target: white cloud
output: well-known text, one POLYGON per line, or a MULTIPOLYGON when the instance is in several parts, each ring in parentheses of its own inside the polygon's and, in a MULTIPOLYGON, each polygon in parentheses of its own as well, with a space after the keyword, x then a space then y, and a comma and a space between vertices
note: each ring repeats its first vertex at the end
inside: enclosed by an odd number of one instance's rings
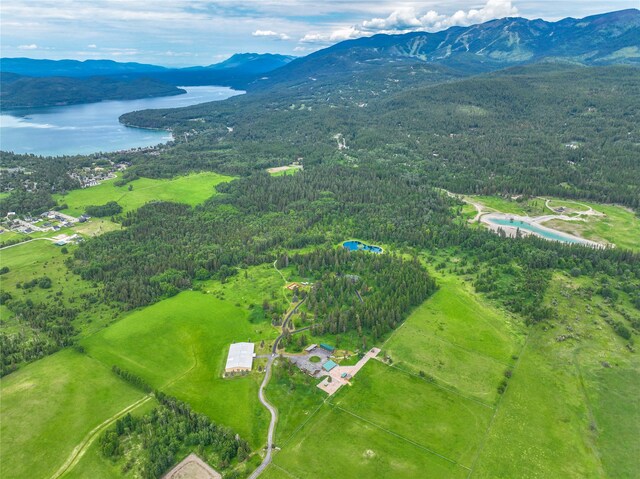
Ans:
POLYGON ((87 44, 87 48, 93 49, 97 48, 97 45, 95 44, 89 44, 88 46, 87 44))
POLYGON ((26 44, 24 45, 20 45, 19 44, 18 49, 23 50, 33 50, 38 49, 38 45, 36 44, 26 44))
POLYGON ((328 34, 315 33, 306 35, 300 39, 300 43, 335 43, 364 36, 367 33, 364 33, 356 27, 353 26, 337 29, 328 34))
POLYGON ((438 31, 454 26, 467 26, 472 24, 481 23, 497 18, 519 16, 518 10, 513 4, 512 0, 487 0, 485 5, 481 9, 459 10, 451 15, 440 14, 434 10, 427 10, 409 6, 398 8, 384 18, 372 18, 352 27, 336 29, 329 33, 310 33, 300 39, 300 43, 331 43, 381 33, 391 34, 396 33, 405 33, 413 31, 438 31))
POLYGON ((280 33, 269 30, 257 30, 252 33, 252 36, 257 37, 271 37, 282 40, 289 40, 290 36, 284 33, 280 33))

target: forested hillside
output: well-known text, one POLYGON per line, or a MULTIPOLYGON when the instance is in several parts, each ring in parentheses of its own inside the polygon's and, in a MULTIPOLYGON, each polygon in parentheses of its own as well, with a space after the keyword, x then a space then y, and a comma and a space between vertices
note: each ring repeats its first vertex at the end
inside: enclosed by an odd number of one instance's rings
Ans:
POLYGON ((640 71, 633 67, 581 67, 543 64, 515 68, 496 73, 443 84, 423 86, 399 84, 403 91, 393 94, 386 90, 387 78, 368 78, 378 87, 375 91, 360 89, 356 82, 349 90, 339 88, 320 100, 311 85, 303 91, 286 89, 234 98, 222 103, 207 104, 171 111, 146 111, 124 115, 123 121, 140 126, 174 128, 190 135, 189 144, 180 144, 166 155, 141 160, 138 169, 146 175, 176 174, 181 166, 166 160, 174 154, 190 153, 188 168, 220 167, 236 173, 270 165, 286 164, 302 156, 306 165, 335 161, 350 165, 365 165, 371 162, 400 165, 407 172, 429 172, 428 182, 461 193, 503 193, 544 194, 620 203, 636 208, 640 206, 640 171, 636 166, 640 153, 640 117, 640 71), (363 101, 366 92, 370 99, 363 101))
POLYGON ((0 104, 4 108, 19 108, 53 106, 87 103, 109 100, 127 100, 151 97, 177 95, 187 92, 170 84, 147 78, 128 79, 105 77, 73 78, 69 77, 13 77, 8 81, 1 81, 0 104))

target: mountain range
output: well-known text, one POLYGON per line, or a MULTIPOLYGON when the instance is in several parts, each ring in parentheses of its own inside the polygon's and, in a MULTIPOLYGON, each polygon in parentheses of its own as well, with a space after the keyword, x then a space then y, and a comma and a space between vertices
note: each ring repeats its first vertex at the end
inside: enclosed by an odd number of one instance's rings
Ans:
MULTIPOLYGON (((345 41, 300 58, 282 55, 249 53, 237 54, 218 64, 177 69, 138 63, 120 63, 109 60, 88 60, 83 62, 72 60, 36 60, 25 58, 0 58, 3 86, 10 78, 6 72, 33 77, 68 77, 113 76, 124 82, 143 77, 170 85, 219 85, 248 90, 262 90, 287 86, 307 89, 310 81, 315 94, 324 94, 328 87, 339 85, 364 91, 373 83, 392 89, 394 82, 411 83, 438 82, 519 65, 536 63, 541 61, 588 65, 630 64, 640 66, 640 9, 629 9, 576 19, 567 18, 553 23, 540 19, 530 20, 522 17, 498 19, 467 27, 454 27, 438 32, 414 32, 397 35, 382 34, 345 41)), ((44 100, 48 92, 46 82, 38 81, 38 89, 31 89, 44 100)), ((1 96, 5 102, 11 99, 11 91, 1 96)), ((59 88, 61 80, 55 80, 55 87, 59 88)), ((39 104, 37 97, 29 104, 39 104)))
POLYGON ((354 72, 375 70, 390 65, 435 65, 445 67, 464 75, 496 70, 517 65, 546 61, 567 62, 588 65, 629 64, 640 65, 640 10, 630 9, 587 17, 582 19, 566 18, 557 22, 548 22, 540 19, 530 20, 521 17, 498 19, 467 27, 453 27, 436 33, 416 32, 398 35, 382 34, 345 41, 293 61, 271 73, 268 84, 299 81, 312 76, 314 82, 325 75, 338 76, 354 72))

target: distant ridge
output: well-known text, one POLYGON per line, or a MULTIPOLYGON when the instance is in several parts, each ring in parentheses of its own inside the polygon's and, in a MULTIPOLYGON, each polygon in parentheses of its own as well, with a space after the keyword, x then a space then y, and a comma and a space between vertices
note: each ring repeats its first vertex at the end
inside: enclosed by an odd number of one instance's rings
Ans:
POLYGON ((590 16, 582 19, 566 18, 556 22, 550 22, 540 19, 531 20, 519 17, 498 19, 467 27, 453 27, 436 33, 420 32, 394 35, 382 34, 345 41, 293 61, 270 74, 266 85, 282 82, 297 82, 329 76, 339 76, 353 71, 374 70, 386 65, 408 64, 442 66, 455 70, 464 75, 496 70, 512 66, 543 61, 558 61, 589 65, 626 64, 640 65, 640 9, 625 10, 590 16))

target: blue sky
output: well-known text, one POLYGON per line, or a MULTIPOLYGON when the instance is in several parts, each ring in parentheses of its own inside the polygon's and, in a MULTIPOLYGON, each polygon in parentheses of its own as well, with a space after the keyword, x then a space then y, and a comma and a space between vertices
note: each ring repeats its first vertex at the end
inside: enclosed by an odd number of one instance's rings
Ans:
POLYGON ((95 59, 100 58, 178 66, 214 64, 238 52, 277 53, 303 55, 343 40, 378 33, 398 33, 417 30, 436 31, 455 25, 468 25, 506 16, 518 16, 556 20, 569 16, 577 17, 629 8, 638 8, 640 0, 436 0, 410 1, 366 0, 42 0, 1 0, 0 5, 0 56, 8 57, 95 59))

